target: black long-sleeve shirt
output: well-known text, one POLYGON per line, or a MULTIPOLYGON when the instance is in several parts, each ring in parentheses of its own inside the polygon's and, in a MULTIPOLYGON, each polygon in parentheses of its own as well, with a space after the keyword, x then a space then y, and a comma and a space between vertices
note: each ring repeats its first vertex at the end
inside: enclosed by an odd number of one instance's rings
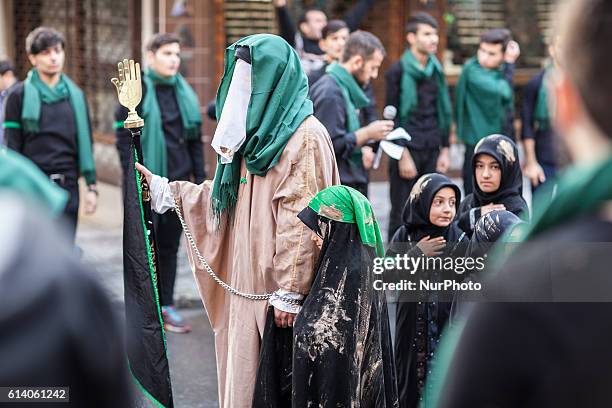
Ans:
MULTIPOLYGON (((481 207, 477 203, 473 193, 466 196, 461 203, 457 215, 458 226, 471 238, 472 233, 476 223, 481 216, 481 207)), ((507 210, 527 221, 529 221, 529 211, 526 201, 521 197, 523 196, 514 195, 501 200, 500 202, 495 202, 495 204, 503 204, 507 210)))
MULTIPOLYGON (((201 139, 201 129, 198 130, 198 137, 192 140, 185 139, 181 115, 173 86, 157 85, 155 91, 161 114, 163 130, 167 152, 168 179, 172 181, 177 180, 192 180, 197 183, 201 183, 206 178, 204 167, 203 147, 201 139)), ((123 169, 125 173, 130 151, 131 134, 128 130, 121 127, 116 130, 117 142, 117 147, 119 151, 123 169)), ((127 115, 127 109, 120 105, 115 112, 116 121, 123 121, 127 115)), ((143 99, 148 90, 143 85, 143 99)), ((141 106, 139 105, 136 110, 141 114, 141 106)))
POLYGON ((541 86, 544 86, 543 81, 545 72, 544 70, 530 80, 524 89, 522 111, 521 110, 522 128, 522 139, 535 139, 535 150, 537 161, 541 164, 552 166, 556 165, 555 151, 554 146, 554 131, 550 126, 546 128, 536 128, 535 117, 534 118, 539 93, 541 86))
POLYGON ((311 87, 324 75, 325 75, 327 67, 330 65, 327 61, 323 64, 323 66, 310 72, 307 76, 308 80, 308 84, 310 88, 311 87))
POLYGON ((385 74, 386 84, 386 105, 391 105, 397 108, 398 112, 395 119, 395 125, 403 127, 412 137, 411 141, 400 140, 399 144, 403 145, 411 150, 419 150, 432 149, 449 146, 449 134, 440 130, 438 122, 438 110, 437 106, 438 98, 438 85, 434 78, 426 78, 417 82, 417 95, 418 103, 415 109, 411 113, 406 123, 401 123, 399 111, 400 107, 401 89, 400 89, 403 70, 399 61, 391 66, 385 74))
MULTIPOLYGON (((63 174, 68 177, 76 178, 79 174, 77 132, 75 117, 69 98, 51 104, 41 103, 41 110, 39 124, 39 131, 35 133, 25 131, 21 122, 24 94, 24 84, 19 82, 7 98, 5 112, 5 121, 20 123, 22 128, 5 128, 5 135, 8 147, 20 153, 29 159, 48 175, 58 173, 63 174)), ((89 110, 86 106, 88 114, 89 121, 89 110)))
MULTIPOLYGON (((364 184, 368 182, 368 174, 363 165, 358 165, 351 160, 351 156, 357 145, 356 136, 354 132, 347 132, 346 127, 347 117, 345 100, 341 89, 335 80, 330 76, 326 74, 318 80, 316 84, 310 89, 310 96, 314 106, 314 115, 326 128, 330 135, 334 149, 341 181, 344 184, 364 184)), ((364 119, 360 113, 360 122, 364 119)), ((361 122, 362 127, 365 124, 361 122)))

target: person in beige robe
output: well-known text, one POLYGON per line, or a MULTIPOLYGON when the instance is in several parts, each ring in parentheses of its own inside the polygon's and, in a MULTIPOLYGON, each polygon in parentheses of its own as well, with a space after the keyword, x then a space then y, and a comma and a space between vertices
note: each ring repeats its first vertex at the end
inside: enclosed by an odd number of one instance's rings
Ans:
MULTIPOLYGON (((225 408, 251 407, 268 304, 274 307, 277 325, 290 326, 300 308, 285 299, 301 299, 309 292, 314 276, 319 249, 311 231, 296 216, 320 190, 340 182, 331 140, 325 128, 312 114, 312 106, 302 86, 285 103, 295 104, 297 98, 303 98, 301 111, 304 119, 298 118, 297 129, 291 133, 276 163, 262 176, 254 175, 249 169, 249 117, 257 90, 258 67, 255 61, 264 60, 265 45, 274 44, 276 59, 285 52, 288 61, 279 61, 284 73, 276 83, 306 81, 294 51, 281 38, 270 35, 247 36, 250 54, 240 59, 240 52, 232 52, 228 68, 227 53, 225 78, 232 78, 227 90, 212 146, 220 154, 218 166, 240 160, 240 181, 232 211, 214 212, 215 180, 198 185, 185 181, 170 182, 152 174, 140 164, 136 166, 146 176, 151 188, 152 208, 159 213, 175 207, 180 212, 200 254, 220 279, 236 290, 248 294, 273 294, 270 300, 254 300, 231 293, 212 278, 187 239, 188 255, 198 288, 215 335, 220 407, 225 408)), ((222 176, 218 167, 215 178, 222 176)), ((275 62, 267 60, 267 67, 275 62)), ((223 81, 219 93, 224 92, 223 81)))

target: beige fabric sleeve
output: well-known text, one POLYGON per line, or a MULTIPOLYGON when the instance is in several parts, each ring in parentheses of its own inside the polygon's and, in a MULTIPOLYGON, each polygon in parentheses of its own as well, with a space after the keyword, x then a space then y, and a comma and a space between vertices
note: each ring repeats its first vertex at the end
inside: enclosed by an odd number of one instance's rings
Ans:
POLYGON ((273 260, 274 275, 279 288, 291 292, 305 294, 309 292, 315 273, 314 269, 319 251, 310 229, 304 225, 297 216, 308 204, 314 195, 319 191, 333 184, 337 171, 333 152, 326 141, 327 135, 320 132, 322 127, 305 126, 302 133, 294 136, 302 138, 302 145, 287 158, 291 160, 290 171, 281 182, 273 197, 273 206, 277 211, 276 222, 276 253, 273 260))

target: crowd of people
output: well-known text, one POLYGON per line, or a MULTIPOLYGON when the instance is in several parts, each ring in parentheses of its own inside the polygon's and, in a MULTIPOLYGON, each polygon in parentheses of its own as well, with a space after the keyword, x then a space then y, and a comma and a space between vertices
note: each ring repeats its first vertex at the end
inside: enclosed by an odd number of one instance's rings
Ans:
MULTIPOLYGON (((551 243, 612 241, 612 124, 609 115, 612 61, 605 41, 611 34, 612 4, 603 0, 568 1, 559 17, 559 31, 549 39, 549 63, 526 86, 520 110, 524 163, 515 133, 514 66, 521 52, 508 29, 493 29, 482 33, 476 56, 467 60, 452 95, 438 57, 438 22, 423 11, 407 19, 405 52, 385 71, 386 109, 381 120, 372 85, 387 55, 382 42, 374 34, 357 29, 373 2, 360 0, 342 20, 329 20, 322 10, 308 9, 295 27, 284 0, 274 0, 281 36, 259 33, 241 39, 226 49, 223 76, 208 113, 217 123, 211 146, 218 155, 214 176, 209 180, 204 169, 201 105, 197 95, 180 73, 180 38, 170 33, 156 34, 147 44, 139 114, 145 121, 142 140, 143 162, 134 166, 148 181, 157 247, 159 301, 165 330, 186 334, 192 329, 173 306, 179 242, 184 229, 194 240, 186 244, 198 289, 214 332, 220 407, 533 407, 608 406, 607 385, 612 378, 607 343, 612 336, 611 302, 568 303, 560 288, 587 287, 596 295, 612 283, 605 273, 610 254, 581 246, 582 268, 574 262, 558 262, 551 243), (517 248, 491 273, 461 275, 460 280, 485 282, 509 300, 522 296, 523 302, 464 302, 458 293, 448 300, 431 293, 419 301, 399 298, 394 315, 389 313, 386 293, 373 290, 372 260, 399 255, 428 258, 484 255, 496 243, 517 242, 517 248), (388 158, 390 223, 385 240, 368 199, 369 174, 391 132, 402 127, 410 137, 392 140, 402 154, 388 158), (461 184, 448 177, 452 134, 465 147, 461 184), (535 192, 531 207, 523 197, 524 175, 535 192), (557 152, 563 149, 574 164, 561 172, 557 152), (207 267, 225 284, 220 286, 207 267)), ((0 194, 10 193, 63 226, 66 243, 73 244, 81 200, 87 213, 95 212, 98 195, 88 103, 80 88, 64 73, 65 37, 53 28, 39 27, 30 33, 24 43, 32 68, 20 83, 10 62, 0 61, 1 109, 0 194), (87 196, 79 197, 78 179, 84 178, 87 196)), ((124 126, 127 110, 119 105, 115 114, 117 148, 125 177, 133 177, 131 134, 124 126)), ((108 364, 90 363, 97 375, 112 377, 126 369, 115 357, 108 364)), ((36 265, 36 258, 7 247, 13 265, 36 265)), ((6 218, 8 224, 0 232, 0 243, 21 223, 29 228, 34 220, 6 218)), ((10 263, 0 261, 0 293, 11 285, 10 263)), ((41 254, 81 270, 69 253, 41 254)), ((95 285, 70 273, 57 273, 44 279, 75 280, 80 285, 95 285)), ((6 196, 5 210, 21 214, 13 196, 6 196)), ((108 383, 108 391, 122 389, 121 374, 108 383)), ((0 340, 0 355, 19 343, 0 340)), ((122 354, 122 346, 112 343, 105 355, 122 354)), ((32 243, 44 246, 49 233, 34 238, 32 243)), ((67 372, 65 380, 90 383, 67 372)), ((12 317, 0 311, 0 323, 12 317)), ((11 377, 0 368, 0 380, 11 377)))

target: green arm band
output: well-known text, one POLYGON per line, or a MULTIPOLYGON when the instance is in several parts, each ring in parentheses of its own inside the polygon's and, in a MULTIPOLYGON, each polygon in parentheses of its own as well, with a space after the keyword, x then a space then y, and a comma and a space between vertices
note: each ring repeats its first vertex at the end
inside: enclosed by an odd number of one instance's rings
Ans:
POLYGON ((19 122, 11 121, 5 121, 2 125, 4 129, 21 129, 21 125, 19 122))
POLYGON ((124 128, 124 121, 117 121, 115 122, 114 123, 113 128, 115 129, 119 129, 124 128))

